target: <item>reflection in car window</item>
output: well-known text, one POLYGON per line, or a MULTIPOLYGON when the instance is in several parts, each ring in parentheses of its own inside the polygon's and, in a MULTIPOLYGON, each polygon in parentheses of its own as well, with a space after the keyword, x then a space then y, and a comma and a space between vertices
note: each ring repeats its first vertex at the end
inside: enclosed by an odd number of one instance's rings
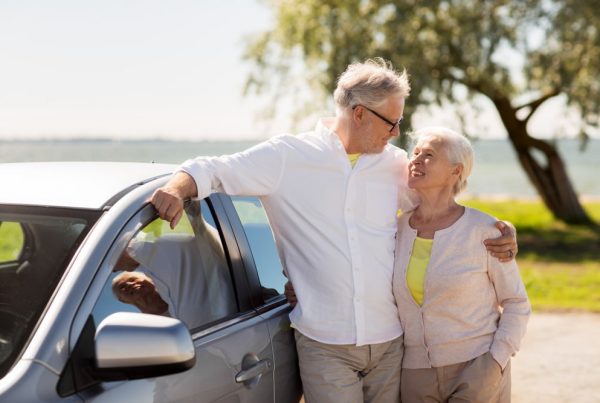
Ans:
POLYGON ((277 295, 283 293, 284 285, 287 280, 283 274, 283 270, 268 219, 260 200, 254 197, 232 197, 233 204, 237 212, 249 242, 252 253, 259 277, 266 299, 277 295))
POLYGON ((0 257, 0 378, 4 376, 24 347, 33 329, 46 306, 72 256, 90 227, 97 218, 98 214, 94 212, 43 207, 37 208, 25 207, 0 206, 0 257))
POLYGON ((115 272, 105 286, 101 297, 94 310, 94 318, 97 324, 109 314, 118 311, 139 311, 145 313, 170 316, 181 320, 191 330, 228 317, 238 311, 229 267, 219 233, 215 226, 213 217, 206 202, 190 202, 186 207, 186 213, 175 229, 171 229, 168 223, 159 219, 154 220, 139 231, 129 242, 113 269, 115 272))
POLYGON ((24 237, 23 230, 19 222, 15 222, 5 221, 0 223, 0 264, 17 260, 23 248, 24 242, 24 237))

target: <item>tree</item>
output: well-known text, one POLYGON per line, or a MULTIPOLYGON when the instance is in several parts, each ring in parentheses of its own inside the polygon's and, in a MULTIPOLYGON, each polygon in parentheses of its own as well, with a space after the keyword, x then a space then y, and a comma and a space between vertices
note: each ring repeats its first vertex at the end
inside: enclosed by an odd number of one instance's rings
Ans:
POLYGON ((530 134, 527 123, 544 102, 559 95, 565 96, 569 107, 577 110, 581 117, 580 137, 586 139, 588 130, 600 124, 598 108, 600 97, 600 12, 594 0, 454 0, 393 1, 385 0, 272 0, 268 4, 276 14, 275 26, 249 42, 247 57, 255 67, 248 81, 248 89, 262 92, 277 79, 284 84, 293 66, 300 63, 314 90, 331 95, 339 75, 349 63, 379 56, 407 69, 412 81, 411 107, 405 111, 408 116, 417 105, 437 103, 441 105, 466 103, 477 96, 489 99, 497 111, 524 170, 545 204, 557 218, 570 223, 592 223, 580 204, 567 174, 564 163, 555 146, 530 134))

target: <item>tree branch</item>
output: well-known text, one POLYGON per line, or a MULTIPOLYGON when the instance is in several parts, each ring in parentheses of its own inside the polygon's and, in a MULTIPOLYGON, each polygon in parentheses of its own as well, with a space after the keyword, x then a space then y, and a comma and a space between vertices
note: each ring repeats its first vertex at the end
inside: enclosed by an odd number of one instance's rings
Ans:
POLYGON ((542 104, 547 100, 551 98, 560 94, 560 92, 558 89, 554 89, 538 99, 523 105, 516 107, 514 111, 518 111, 525 108, 530 108, 530 110, 526 117, 523 120, 524 123, 528 122, 528 121, 538 108, 542 104))

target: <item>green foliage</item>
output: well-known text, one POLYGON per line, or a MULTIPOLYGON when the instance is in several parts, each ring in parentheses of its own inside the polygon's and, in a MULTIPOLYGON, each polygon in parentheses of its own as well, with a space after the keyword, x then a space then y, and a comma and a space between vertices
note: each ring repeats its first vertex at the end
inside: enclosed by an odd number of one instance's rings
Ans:
POLYGON ((158 238, 165 234, 172 233, 193 234, 193 230, 190 222, 186 214, 183 214, 177 226, 173 229, 170 228, 170 222, 157 218, 141 229, 140 234, 144 239, 149 240, 157 239, 158 238))
POLYGON ((23 247, 24 239, 23 231, 18 223, 14 222, 2 222, 0 225, 0 263, 4 262, 13 261, 17 259, 23 247))
MULTIPOLYGON (((589 125, 598 125, 600 121, 597 104, 600 98, 600 9, 594 0, 498 0, 484 1, 472 0, 450 1, 446 0, 404 1, 372 0, 328 0, 266 1, 276 15, 274 28, 251 40, 247 48, 246 57, 255 67, 248 81, 248 89, 264 92, 278 79, 274 87, 280 95, 294 64, 302 63, 305 82, 314 88, 319 86, 325 94, 331 94, 339 75, 349 63, 379 56, 392 61, 395 66, 408 69, 413 86, 412 96, 405 112, 408 116, 415 106, 448 100, 459 103, 468 102, 473 95, 483 95, 493 101, 510 100, 515 107, 564 93, 570 104, 577 107, 589 125)), ((530 105, 524 110, 532 112, 540 105, 530 105)), ((583 124, 580 130, 584 133, 590 128, 583 124)))
MULTIPOLYGON (((514 224, 517 229, 520 250, 519 258, 539 262, 570 262, 575 263, 600 261, 600 227, 570 225, 557 221, 541 202, 533 201, 495 201, 467 200, 465 204, 483 211, 514 224)), ((584 204, 591 217, 600 222, 600 202, 584 204)))

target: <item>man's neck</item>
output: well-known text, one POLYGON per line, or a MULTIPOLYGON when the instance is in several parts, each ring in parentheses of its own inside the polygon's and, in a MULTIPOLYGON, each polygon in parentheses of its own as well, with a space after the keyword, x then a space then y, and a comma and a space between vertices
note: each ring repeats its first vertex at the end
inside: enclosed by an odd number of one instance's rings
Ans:
POLYGON ((360 148, 355 144, 351 141, 351 137, 349 133, 348 123, 342 119, 338 117, 336 117, 331 124, 327 126, 330 130, 336 134, 342 143, 347 154, 358 154, 362 153, 360 148))

